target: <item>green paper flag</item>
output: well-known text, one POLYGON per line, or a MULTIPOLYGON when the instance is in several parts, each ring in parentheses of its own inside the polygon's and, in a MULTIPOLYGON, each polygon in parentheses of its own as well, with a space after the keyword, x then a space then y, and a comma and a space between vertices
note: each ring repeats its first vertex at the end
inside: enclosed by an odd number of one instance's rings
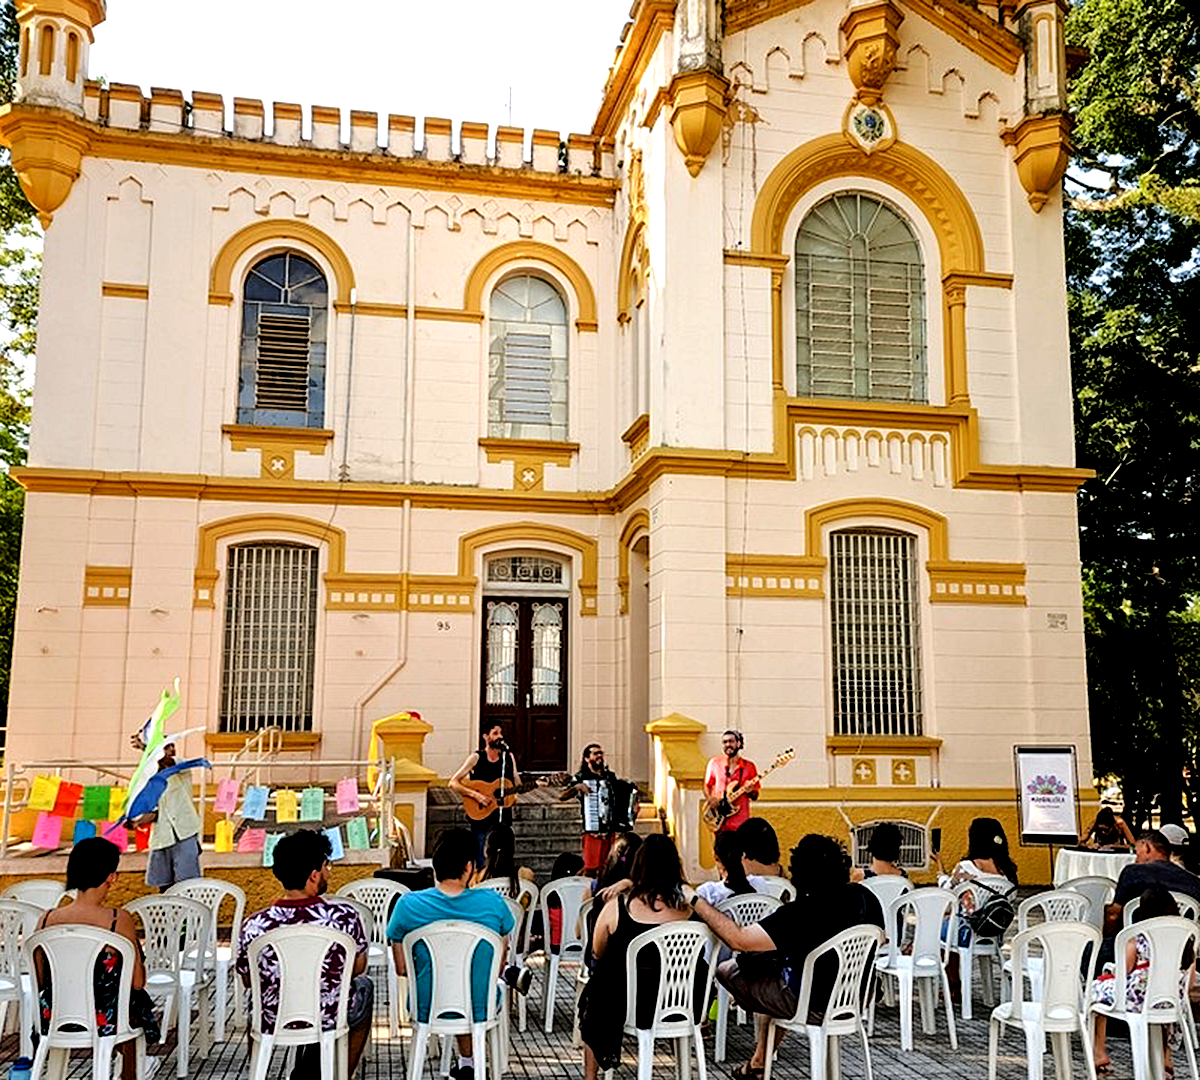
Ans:
POLYGON ((105 820, 109 818, 111 791, 111 785, 89 785, 84 788, 82 818, 89 820, 105 820))
POLYGON ((370 845, 368 825, 365 817, 360 816, 349 819, 346 823, 347 847, 350 850, 368 850, 370 845))
POLYGON ((315 787, 308 787, 302 790, 300 813, 300 820, 305 822, 320 821, 324 815, 324 799, 325 793, 323 788, 315 787))
POLYGON ((285 833, 267 833, 265 838, 262 857, 262 865, 267 868, 273 867, 274 855, 274 851, 276 846, 285 833))

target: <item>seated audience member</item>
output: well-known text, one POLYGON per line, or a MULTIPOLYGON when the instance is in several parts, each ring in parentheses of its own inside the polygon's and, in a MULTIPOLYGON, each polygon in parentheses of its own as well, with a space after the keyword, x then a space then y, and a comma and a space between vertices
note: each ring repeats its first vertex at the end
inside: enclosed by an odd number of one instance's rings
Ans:
POLYGON ((1126 822, 1109 807, 1101 807, 1081 840, 1081 845, 1092 847, 1099 850, 1126 850, 1135 843, 1135 839, 1126 822))
MULTIPOLYGON (((578 853, 566 852, 559 855, 553 864, 550 881, 555 881, 561 878, 579 875, 584 869, 583 859, 578 853)), ((557 951, 561 942, 562 930, 562 918, 561 903, 557 896, 551 895, 547 901, 547 907, 550 925, 549 930, 549 943, 551 951, 557 951)))
POLYGON ((902 835, 899 828, 893 823, 883 822, 874 827, 867 847, 871 857, 867 866, 862 869, 854 868, 851 877, 852 881, 860 882, 867 878, 879 876, 908 876, 905 870, 897 864, 902 842, 902 835))
POLYGON ((755 886, 747 879, 742 862, 742 853, 736 830, 717 832, 714 838, 714 856, 720 876, 719 880, 702 883, 697 889, 698 894, 714 908, 732 896, 756 892, 755 886))
POLYGON ((742 853, 744 871, 753 885, 755 876, 782 876, 779 844, 775 831, 767 821, 761 818, 750 818, 736 830, 742 853))
MULTIPOLYGON (((939 851, 931 854, 939 872, 938 885, 944 888, 951 888, 984 875, 1004 877, 1014 888, 1018 883, 1017 868, 1009 852, 1007 837, 1000 823, 995 818, 976 818, 970 824, 968 834, 968 852, 949 874, 944 872, 939 851)), ((948 969, 953 994, 957 994, 958 977, 957 954, 952 952, 948 969)), ((958 945, 967 946, 971 939, 970 927, 965 919, 960 919, 958 925, 958 945)), ((973 892, 968 890, 960 898, 961 911, 968 913, 974 910, 975 900, 973 892)))
POLYGON ((1177 824, 1167 824, 1161 826, 1159 830, 1170 845, 1171 849, 1170 858, 1173 863, 1191 872, 1191 867, 1187 865, 1186 856, 1189 855, 1190 836, 1186 829, 1177 824))
MULTIPOLYGON (((1150 962, 1150 947, 1148 939, 1141 933, 1126 945, 1126 1003, 1135 1013, 1144 1009, 1150 962)), ((1152 884, 1142 892, 1140 902, 1132 917, 1133 923, 1160 916, 1179 915, 1178 906, 1166 888, 1152 884)), ((1101 973, 1094 982, 1092 988, 1092 1001, 1112 1007, 1116 995, 1115 980, 1115 961, 1104 962, 1101 973)), ((1098 1073, 1109 1073, 1111 1062, 1106 1050, 1106 1017, 1102 1014, 1095 1014, 1094 1044, 1095 1066, 1098 1073)), ((1165 1074, 1170 1077, 1172 1068, 1170 1043, 1165 1026, 1161 1036, 1164 1040, 1165 1074)), ((1185 970, 1194 958, 1189 944, 1183 960, 1185 970)), ((1187 1000, 1186 969, 1180 981, 1181 995, 1187 1000)))
POLYGON ((632 832, 617 834, 613 842, 608 858, 600 875, 593 883, 593 894, 602 892, 606 889, 629 879, 633 861, 642 843, 642 837, 632 832))
MULTIPOLYGON (((596 922, 591 945, 596 965, 579 1001, 579 1026, 585 1054, 585 1080, 595 1080, 599 1069, 612 1069, 619 1065, 626 1009, 628 945, 636 935, 664 923, 687 920, 692 912, 682 898, 683 878, 681 862, 675 844, 668 835, 648 834, 634 858, 631 873, 632 884, 627 894, 617 895, 606 904, 596 922)), ((646 1008, 645 1024, 649 1024, 658 978, 657 952, 645 949, 638 957, 639 1009, 646 1008)), ((696 993, 695 1008, 698 1016, 704 1005, 696 993)), ((704 972, 698 971, 696 980, 701 987, 706 980, 704 972)))
POLYGON ((1139 896, 1152 885, 1158 885, 1168 890, 1181 892, 1200 900, 1200 879, 1170 860, 1171 845, 1161 831, 1151 830, 1141 834, 1135 845, 1135 862, 1124 867, 1118 879, 1113 902, 1105 910, 1105 939, 1100 950, 1100 964, 1113 960, 1112 947, 1115 936, 1122 926, 1124 905, 1135 896, 1139 896))
MULTIPOLYGON (((791 853, 789 874, 798 896, 752 926, 742 927, 707 903, 691 886, 684 886, 684 894, 701 918, 734 953, 779 953, 778 963, 753 964, 740 955, 718 964, 716 977, 740 1007, 759 1014, 757 1042, 751 1059, 732 1074, 745 1080, 761 1077, 765 1060, 767 1017, 792 1018, 798 1006, 802 973, 807 955, 833 935, 852 926, 867 923, 883 928, 884 916, 878 900, 871 891, 849 881, 849 860, 840 844, 832 838, 811 833, 801 839, 791 853)), ((823 1014, 832 985, 833 971, 821 962, 814 972, 814 982, 809 999, 812 1014, 823 1014)))
MULTIPOLYGON (((143 1030, 147 1043, 154 1044, 161 1039, 159 1025, 154 1015, 152 1001, 145 989, 145 974, 142 950, 134 917, 120 907, 105 907, 105 900, 116 879, 120 853, 113 843, 98 836, 79 840, 70 850, 66 871, 66 888, 77 890, 77 895, 70 903, 47 912, 39 919, 38 928, 78 925, 92 926, 126 938, 134 945, 134 965, 130 1003, 130 1024, 143 1030)), ((112 948, 105 948, 97 958, 93 974, 99 1036, 110 1036, 116 1033, 118 996, 122 959, 112 948)), ((35 1035, 44 1035, 49 1021, 53 987, 45 984, 46 974, 39 965, 41 1025, 35 1026, 35 1035)), ((122 1060, 121 1080, 132 1080, 137 1075, 134 1041, 120 1045, 122 1060)))
MULTIPOLYGON (((283 887, 283 896, 266 908, 245 919, 237 947, 236 970, 246 988, 250 986, 249 946, 255 939, 268 932, 282 927, 316 924, 341 931, 351 937, 356 945, 354 958, 343 957, 340 948, 331 950, 322 970, 321 997, 323 1024, 327 1030, 335 1025, 338 1000, 337 991, 346 963, 351 963, 352 977, 348 1009, 349 1037, 349 1071, 353 1074, 369 1036, 373 1012, 374 992, 372 978, 365 974, 369 947, 361 919, 353 907, 326 897, 331 844, 325 833, 302 828, 281 838, 274 850, 273 873, 283 887)), ((279 960, 268 948, 259 957, 263 997, 262 1010, 265 1027, 273 1031, 279 996, 279 960)), ((320 1074, 319 1045, 301 1047, 291 1074, 293 1080, 304 1080, 320 1074)))
POLYGON ((518 899, 520 895, 518 880, 537 881, 533 871, 527 867, 517 867, 515 855, 515 836, 510 825, 501 824, 495 826, 487 835, 484 852, 484 864, 482 869, 477 870, 472 879, 471 885, 494 878, 508 878, 510 883, 509 898, 518 899))
MULTIPOLYGON (((393 906, 387 929, 399 974, 408 975, 401 943, 406 935, 433 922, 452 919, 473 922, 505 937, 514 927, 511 911, 501 896, 492 890, 472 889, 467 886, 475 870, 476 840, 467 829, 457 828, 442 832, 435 845, 432 859, 436 886, 402 895, 393 906)), ((472 960, 472 1000, 474 1019, 483 1020, 487 1013, 487 974, 492 960, 490 948, 483 946, 476 950, 472 960)), ((424 946, 417 946, 414 956, 419 1021, 428 1020, 432 983, 432 959, 424 946)), ((474 1080, 473 1048, 470 1035, 459 1035, 458 1039, 459 1055, 457 1065, 450 1071, 455 1080, 474 1080)), ((527 991, 531 972, 510 967, 505 970, 505 981, 523 993, 527 991)))

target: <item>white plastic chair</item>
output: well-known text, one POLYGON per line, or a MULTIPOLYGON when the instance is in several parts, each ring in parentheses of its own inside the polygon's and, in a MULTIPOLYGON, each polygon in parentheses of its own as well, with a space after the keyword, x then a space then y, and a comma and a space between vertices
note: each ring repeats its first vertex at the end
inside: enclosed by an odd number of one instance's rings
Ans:
MULTIPOLYGON (((895 897, 886 909, 885 920, 887 937, 886 948, 877 961, 876 970, 879 975, 896 981, 900 1013, 900 1047, 902 1051, 912 1051, 914 1047, 912 1005, 914 988, 920 996, 923 1033, 934 1034, 936 1030, 936 1006, 939 988, 942 993, 951 1048, 957 1050, 958 1040, 946 966, 950 953, 950 942, 942 937, 942 929, 954 910, 957 900, 952 891, 936 887, 912 889, 895 897), (912 917, 910 948, 906 949, 905 935, 912 917)), ((873 1033, 875 1004, 870 1005, 868 1030, 873 1033)))
POLYGON ((37 924, 44 912, 41 908, 21 900, 0 900, 0 1037, 7 1028, 9 1005, 16 1004, 15 1014, 21 1056, 33 1057, 31 1029, 36 1012, 31 979, 26 965, 23 944, 36 930, 37 924))
POLYGON ((761 881, 756 884, 756 891, 775 897, 785 904, 795 898, 795 888, 790 880, 779 876, 767 875, 762 877, 761 881))
POLYGON ((1103 932, 1104 914, 1106 907, 1114 901, 1116 884, 1113 879, 1102 876, 1084 876, 1068 880, 1058 887, 1058 891, 1074 891, 1085 895, 1090 902, 1089 922, 1103 932))
MULTIPOLYGON (((519 877, 517 895, 512 897, 512 883, 507 877, 493 877, 476 883, 471 887, 497 892, 503 899, 516 901, 517 934, 509 935, 508 950, 508 961, 517 965, 522 964, 528 940, 528 924, 537 899, 538 891, 535 884, 519 877)), ((527 1028, 527 998, 523 995, 518 995, 519 1031, 524 1032, 527 1028)))
MULTIPOLYGON (((960 975, 962 994, 962 1016, 964 1020, 972 1019, 973 979, 975 963, 979 963, 985 1001, 989 1005, 997 1005, 995 983, 996 975, 1001 968, 1000 942, 998 938, 981 937, 972 932, 967 945, 958 945, 958 927, 965 924, 960 906, 950 924, 951 940, 957 950, 960 962, 960 975)), ((982 874, 955 887, 954 891, 959 900, 969 891, 972 896, 975 910, 979 910, 994 894, 990 889, 1015 899, 1014 887, 1011 881, 1001 875, 982 874)))
POLYGON ((311 923, 276 928, 253 939, 246 950, 249 964, 252 1016, 250 1031, 252 1046, 249 1067, 249 1080, 266 1080, 273 1049, 318 1044, 320 1049, 322 1080, 349 1080, 348 1055, 349 1030, 348 1008, 354 958, 358 949, 352 937, 328 926, 311 923), (321 995, 325 959, 334 948, 341 948, 344 960, 336 989, 337 1005, 334 1028, 324 1029, 321 995), (266 1031, 263 1017, 261 955, 268 948, 275 954, 279 972, 278 1003, 273 1032, 266 1031))
POLYGON ((38 984, 39 961, 42 974, 49 976, 52 1004, 46 1035, 41 1037, 32 1069, 33 1080, 47 1076, 65 1076, 72 1049, 90 1050, 92 1055, 92 1076, 97 1080, 110 1080, 112 1057, 117 1046, 134 1040, 138 1080, 146 1077, 146 1048, 143 1030, 129 1026, 131 987, 136 954, 134 945, 125 937, 93 927, 73 924, 46 928, 31 935, 24 943, 25 960, 38 984), (97 960, 104 949, 111 949, 121 956, 116 1015, 116 1030, 111 1036, 98 1034, 94 971, 97 960))
POLYGON ((390 1038, 398 1038, 401 1018, 401 991, 391 949, 387 939, 387 928, 392 907, 397 899, 410 891, 405 885, 385 879, 372 877, 354 880, 341 887, 335 896, 349 898, 366 905, 371 910, 372 924, 371 928, 364 927, 368 936, 368 970, 384 968, 388 991, 388 1021, 390 1038))
POLYGON ((544 1030, 548 1035, 553 1029, 557 985, 560 968, 563 964, 582 964, 585 942, 579 932, 579 915, 582 904, 591 894, 591 879, 578 876, 567 876, 548 882, 541 890, 540 901, 546 945, 547 969, 544 997, 544 1030), (557 953, 551 946, 551 927, 548 902, 551 896, 557 897, 561 907, 561 936, 557 953))
POLYGON ((777 1028, 805 1033, 810 1043, 810 1080, 837 1080, 840 1074, 839 1039, 845 1035, 859 1034, 863 1046, 866 1080, 873 1078, 867 1034, 863 1023, 864 995, 875 983, 867 976, 884 938, 884 931, 873 925, 858 925, 838 933, 810 952, 805 960, 800 982, 800 994, 796 1012, 791 1020, 768 1018, 766 1035, 766 1054, 763 1080, 771 1080, 775 1046, 775 1033, 777 1028), (814 979, 814 968, 818 959, 831 954, 836 958, 837 972, 821 1022, 809 1023, 810 997, 814 979))
MULTIPOLYGON (((581 963, 576 977, 575 988, 575 1003, 572 1016, 572 1025, 571 1046, 577 1049, 583 1046, 579 1023, 579 1001, 585 987, 590 978, 590 973, 586 963, 581 963)), ((590 942, 589 921, 596 902, 596 895, 586 897, 581 905, 577 921, 580 935, 586 944, 590 942)))
POLYGON ((409 1012, 413 1029, 413 1038, 409 1053, 409 1080, 421 1080, 430 1034, 443 1036, 444 1052, 449 1052, 449 1036, 468 1033, 472 1038, 476 1077, 486 1080, 490 1044, 490 1054, 493 1080, 499 1080, 502 1054, 499 1043, 502 1021, 496 984, 500 970, 503 939, 493 931, 476 923, 459 920, 434 921, 407 934, 401 944, 408 974, 409 1012), (477 949, 490 946, 491 957, 485 984, 485 1015, 480 1021, 474 1018, 472 987, 472 963, 477 949), (418 945, 427 951, 430 964, 429 998, 425 1021, 421 1020, 415 952, 418 945))
MULTIPOLYGON (((1119 931, 1114 942, 1114 1002, 1111 1007, 1093 1002, 1089 1006, 1089 1028, 1094 1029, 1095 1016, 1099 1014, 1125 1021, 1129 1030, 1135 1080, 1147 1080, 1165 1075, 1162 1039, 1157 1032, 1151 1034, 1150 1027, 1183 1022, 1183 1011, 1191 1007, 1181 991, 1181 976, 1194 973, 1195 963, 1185 969, 1182 964, 1184 950, 1190 941, 1194 952, 1200 945, 1200 928, 1195 921, 1178 916, 1165 916, 1145 920, 1119 931), (1144 935, 1149 944, 1149 965, 1144 1003, 1141 1011, 1131 1010, 1127 997, 1126 947, 1139 935, 1144 935)), ((1195 1051, 1190 1038, 1183 1038, 1192 1079, 1199 1080, 1195 1051)))
POLYGON ((913 889, 913 882, 904 876, 888 874, 864 878, 859 884, 871 891, 878 899, 882 910, 886 911, 896 897, 913 889))
POLYGON ((1082 1005, 1084 992, 1090 992, 1091 980, 1081 981, 1084 954, 1090 946, 1093 967, 1101 939, 1100 931, 1088 923, 1080 921, 1048 921, 1034 927, 1021 930, 1012 941, 1012 966, 1015 974, 1011 999, 992 1010, 989 1028, 988 1080, 996 1080, 998 1045, 1001 1029, 1010 1025, 1021 1028, 1025 1033, 1028 1080, 1042 1080, 1046 1035, 1050 1036, 1058 1077, 1063 1080, 1071 1076, 1071 1033, 1079 1033, 1089 1078, 1096 1080, 1091 1034, 1086 1028, 1082 1005), (1026 977, 1033 988, 1032 961, 1039 970, 1037 996, 1026 997, 1026 977), (1030 955, 1030 945, 1038 946, 1038 955, 1030 955))
MULTIPOLYGON (((501 982, 502 1006, 502 1024, 500 1042, 501 1055, 499 1069, 501 1073, 508 1071, 508 1055, 511 1031, 511 1005, 513 997, 517 998, 519 1015, 526 1011, 520 1006, 525 1002, 526 996, 518 993, 501 982)), ((518 900, 504 894, 503 899, 513 920, 513 928, 506 936, 506 963, 516 963, 517 949, 521 934, 524 913, 518 900)))
MULTIPOLYGON (((1080 922, 1092 925, 1090 918, 1091 902, 1083 893, 1072 890, 1049 890, 1024 899, 1017 907, 1016 922, 1018 934, 1031 929, 1031 916, 1040 913, 1042 918, 1035 925, 1062 922, 1080 922)), ((1024 972, 1030 982, 1029 1001, 1038 1002, 1042 999, 1042 960, 1040 954, 1025 951, 1024 972)), ((1002 964, 1002 1001, 1010 1001, 1014 957, 1010 955, 1002 964)))
POLYGON ((0 899, 14 899, 35 905, 45 911, 58 907, 66 893, 64 883, 53 879, 30 879, 14 883, 0 892, 0 899))
POLYGON ((174 1012, 178 1009, 178 1044, 176 1074, 181 1080, 187 1076, 191 1051, 192 1004, 198 1006, 198 1031, 201 1055, 206 1057, 211 1050, 209 1023, 214 978, 202 959, 209 953, 212 927, 212 912, 206 905, 183 896, 164 895, 139 897, 125 905, 127 911, 142 921, 146 978, 145 989, 151 996, 165 1000, 161 1036, 166 1039, 174 1012))
MULTIPOLYGON (((201 877, 178 882, 166 889, 166 895, 179 895, 203 903, 212 912, 212 933, 204 963, 216 973, 214 1034, 216 1041, 223 1042, 226 1037, 226 1017, 228 1009, 228 991, 230 971, 239 939, 246 903, 245 893, 240 887, 219 879, 201 877), (233 904, 230 945, 219 944, 217 940, 217 926, 220 909, 227 897, 233 904)), ((241 980, 234 977, 234 1026, 239 1028, 244 1024, 245 1012, 241 980)))
MULTIPOLYGON (((756 892, 729 897, 717 906, 717 910, 725 914, 741 927, 749 926, 760 921, 783 903, 777 898, 768 894, 756 892)), ((717 1015, 714 1034, 714 1061, 719 1062, 725 1061, 728 1023, 731 1001, 728 991, 717 983, 717 1015)))
POLYGON ((1196 920, 1200 915, 1200 901, 1189 894, 1178 891, 1171 890, 1170 894, 1176 902, 1180 916, 1196 920))
MULTIPOLYGON (((636 1036, 638 1043, 638 1080, 651 1080, 655 1039, 675 1039, 678 1071, 686 1076, 687 1049, 686 1040, 691 1039, 695 1050, 699 1080, 707 1080, 705 1053, 698 1013, 702 1013, 709 999, 714 967, 709 963, 698 993, 696 982, 697 968, 713 945, 712 933, 702 924, 689 921, 662 924, 633 937, 627 948, 626 1012, 623 1032, 636 1036), (638 954, 645 949, 654 949, 658 953, 659 975, 650 1027, 643 1028, 637 1025, 638 981, 638 954)), ((611 1080, 614 1070, 606 1070, 604 1080, 611 1080)))

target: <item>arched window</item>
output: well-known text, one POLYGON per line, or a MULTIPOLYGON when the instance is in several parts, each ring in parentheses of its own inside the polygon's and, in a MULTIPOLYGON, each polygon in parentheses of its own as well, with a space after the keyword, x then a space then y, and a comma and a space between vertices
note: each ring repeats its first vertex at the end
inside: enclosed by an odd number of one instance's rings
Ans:
POLYGON ((567 307, 558 289, 539 276, 523 274, 507 278, 495 287, 491 295, 488 400, 488 435, 501 438, 567 439, 567 307))
POLYGON ((857 529, 833 532, 830 537, 830 584, 835 734, 862 736, 918 736, 922 734, 922 687, 916 540, 912 535, 880 529, 857 529))
POLYGON ((798 396, 901 401, 927 400, 924 270, 920 246, 909 224, 897 210, 880 199, 865 193, 844 193, 827 198, 812 209, 803 220, 795 244, 795 290, 797 350, 797 392, 798 396))
POLYGON ((239 375, 238 423, 319 428, 324 424, 328 287, 322 271, 308 258, 291 251, 267 256, 252 267, 245 279, 239 375))
POLYGON ((227 557, 220 726, 222 732, 255 732, 271 726, 287 731, 312 731, 317 608, 319 587, 317 547, 279 542, 238 544, 230 547, 227 557))

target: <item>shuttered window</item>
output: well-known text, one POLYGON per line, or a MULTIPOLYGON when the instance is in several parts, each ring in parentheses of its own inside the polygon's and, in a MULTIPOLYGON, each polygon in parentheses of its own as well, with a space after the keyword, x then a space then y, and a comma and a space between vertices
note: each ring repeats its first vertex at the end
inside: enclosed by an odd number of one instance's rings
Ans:
POLYGON ((239 423, 279 426, 323 427, 328 291, 325 277, 311 261, 296 253, 286 252, 262 259, 249 272, 244 287, 238 409, 239 423))
POLYGON ((922 685, 915 539, 910 535, 880 530, 837 531, 831 535, 831 611, 835 733, 841 735, 884 736, 917 736, 922 734, 922 685))
POLYGON ((223 652, 223 673, 220 710, 220 730, 228 732, 253 732, 275 726, 286 731, 310 731, 313 727, 313 685, 315 661, 318 582, 318 549, 290 543, 234 545, 228 551, 223 652))
POLYGON ((519 275, 502 281, 492 293, 490 309, 489 380, 489 436, 503 438, 567 439, 567 309, 561 294, 544 279, 531 275, 519 275))
POLYGON ((798 231, 795 250, 795 287, 797 351, 797 392, 798 396, 923 402, 927 400, 924 270, 920 245, 902 214, 882 200, 863 193, 845 193, 828 198, 809 211, 798 231))

